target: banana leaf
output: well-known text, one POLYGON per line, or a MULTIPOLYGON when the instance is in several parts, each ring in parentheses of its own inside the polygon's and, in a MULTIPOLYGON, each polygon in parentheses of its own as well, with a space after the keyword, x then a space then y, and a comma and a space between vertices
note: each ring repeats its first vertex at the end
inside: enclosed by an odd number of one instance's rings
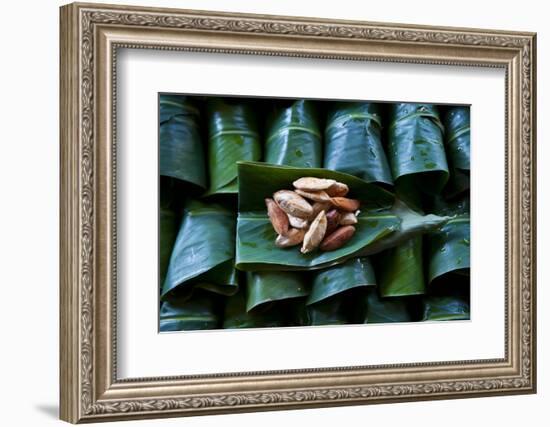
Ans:
POLYGON ((423 304, 424 308, 423 317, 423 321, 460 320, 470 320, 470 306, 468 301, 457 296, 430 296, 425 298, 423 304))
POLYGON ((393 297, 424 294, 426 290, 423 268, 424 270, 422 251, 422 236, 416 236, 401 244, 380 254, 378 261, 379 269, 378 278, 381 297, 393 297))
POLYGON ((449 273, 470 268, 470 220, 469 216, 461 216, 449 221, 439 229, 429 234, 427 238, 428 242, 428 256, 429 262, 428 275, 428 279, 430 283, 435 279, 449 273))
POLYGON ((171 254, 178 231, 180 216, 178 203, 179 201, 177 195, 175 194, 172 180, 161 177, 159 190, 160 194, 159 201, 159 282, 161 286, 164 282, 171 254))
POLYGON ((415 189, 431 195, 440 193, 449 179, 449 171, 443 141, 443 126, 440 120, 437 107, 429 104, 413 104, 406 103, 393 105, 391 111, 391 122, 388 135, 388 147, 390 163, 398 197, 416 208, 418 204, 418 195, 414 194, 415 189))
POLYGON ((322 161, 322 151, 321 136, 315 103, 311 101, 301 100, 296 100, 289 106, 279 106, 272 113, 268 127, 265 150, 265 162, 273 164, 300 167, 321 167, 322 161))
POLYGON ((275 327, 286 326, 287 322, 283 313, 279 310, 269 310, 265 313, 249 313, 246 309, 246 296, 243 288, 238 293, 227 298, 225 307, 223 323, 223 328, 227 329, 246 328, 275 327))
POLYGON ((207 187, 205 167, 204 150, 200 135, 199 122, 199 109, 189 97, 174 95, 161 95, 159 104, 160 114, 160 124, 159 131, 160 151, 159 156, 160 166, 160 175, 172 177, 193 185, 204 191, 207 187))
POLYGON ((368 182, 378 182, 392 185, 393 181, 389 165, 381 141, 381 117, 378 104, 359 102, 337 102, 329 112, 325 132, 325 143, 324 168, 344 172, 358 177, 368 182))
POLYGON ((358 287, 374 286, 376 282, 373 268, 369 259, 365 257, 360 258, 353 258, 342 264, 325 269, 314 271, 312 288, 305 304, 311 305, 327 299, 332 299, 334 296, 358 287))
POLYGON ((171 257, 161 296, 164 299, 170 293, 176 290, 182 297, 191 295, 192 289, 197 286, 223 294, 229 295, 236 292, 238 287, 237 279, 233 263, 235 248, 235 213, 220 205, 193 200, 189 200, 186 204, 182 222, 171 257))
POLYGON ((215 329, 219 327, 221 321, 217 301, 208 295, 201 294, 194 296, 190 299, 178 297, 172 297, 163 302, 160 309, 160 332, 211 329, 215 329))
POLYGON ((370 287, 367 291, 367 303, 366 316, 364 322, 369 324, 380 323, 409 322, 414 321, 409 307, 409 298, 405 297, 401 298, 380 298, 376 287, 370 287))
POLYGON ((448 161, 451 167, 450 190, 450 195, 453 196, 470 188, 470 107, 453 107, 448 110, 444 118, 446 132, 445 137, 445 143, 448 161))
POLYGON ((450 212, 443 211, 438 215, 433 214, 423 215, 414 210, 410 209, 407 205, 400 200, 396 199, 391 211, 395 215, 400 219, 400 226, 398 230, 378 240, 360 251, 360 256, 370 256, 400 245, 413 237, 432 231, 443 225, 453 217, 444 214, 450 212))
POLYGON ((244 160, 258 161, 261 156, 261 149, 260 140, 256 123, 256 117, 251 103, 246 101, 235 102, 230 100, 217 98, 210 101, 208 105, 208 133, 209 137, 208 148, 208 159, 210 178, 210 187, 206 195, 218 194, 237 193, 237 161, 244 160))
POLYGON ((255 313, 263 312, 269 309, 273 309, 273 305, 278 302, 295 298, 307 296, 309 292, 309 288, 307 283, 307 279, 304 275, 297 272, 279 271, 267 271, 263 272, 247 272, 247 299, 246 308, 248 313, 254 310, 255 313))
POLYGON ((345 298, 341 296, 331 298, 307 306, 307 325, 310 326, 337 325, 349 324, 351 315, 349 308, 349 301, 345 298))
POLYGON ((309 168, 305 169, 271 165, 263 163, 239 162, 239 214, 237 224, 237 246, 236 265, 238 269, 250 271, 265 270, 298 270, 320 268, 342 262, 371 243, 398 228, 399 220, 395 215, 385 212, 369 212, 369 208, 379 209, 391 206, 393 199, 392 194, 378 187, 350 175, 323 169, 309 168), (350 195, 362 201, 358 224, 354 237, 343 247, 337 250, 328 252, 314 252, 304 255, 295 250, 282 249, 275 246, 274 242, 276 235, 267 216, 264 199, 280 189, 292 188, 292 181, 304 176, 313 176, 331 178, 347 184, 350 188, 350 195))

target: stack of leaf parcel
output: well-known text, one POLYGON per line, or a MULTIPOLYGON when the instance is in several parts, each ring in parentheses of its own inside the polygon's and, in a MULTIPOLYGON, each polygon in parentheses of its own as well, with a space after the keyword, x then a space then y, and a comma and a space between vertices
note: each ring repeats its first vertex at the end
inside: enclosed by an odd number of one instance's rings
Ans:
MULTIPOLYGON (((404 103, 399 104, 339 101, 212 97, 161 94, 159 98, 159 241, 159 273, 160 331, 166 331, 462 320, 470 319, 470 205, 469 201, 470 151, 470 107, 404 103), (298 191, 311 206, 315 216, 322 219, 337 201, 324 190, 309 192, 296 190, 292 184, 304 177, 319 179, 314 182, 338 183, 360 208, 349 215, 355 232, 347 242, 328 251, 316 249, 301 252, 298 247, 281 247, 275 243, 288 228, 285 210, 282 229, 274 226, 265 202, 279 191, 298 191)), ((311 238, 313 232, 325 231, 322 222, 288 216, 301 240, 311 238)))

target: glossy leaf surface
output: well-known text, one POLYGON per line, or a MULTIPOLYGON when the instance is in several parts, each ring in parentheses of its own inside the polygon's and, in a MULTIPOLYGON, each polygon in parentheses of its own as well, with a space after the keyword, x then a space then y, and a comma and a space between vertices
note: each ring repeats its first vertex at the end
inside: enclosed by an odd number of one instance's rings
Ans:
POLYGON ((357 102, 335 102, 329 112, 325 132, 325 143, 324 168, 340 171, 356 176, 368 182, 377 182, 389 184, 393 184, 391 172, 381 140, 381 116, 378 104, 357 102))
POLYGON ((204 190, 207 184, 206 168, 203 143, 201 139, 199 124, 200 115, 199 110, 195 103, 187 97, 174 95, 161 95, 159 104, 160 112, 159 141, 160 147, 159 157, 160 165, 160 175, 167 176, 195 185, 204 190))
POLYGON ((300 167, 322 167, 322 154, 321 131, 319 127, 319 120, 314 101, 297 100, 288 105, 277 105, 272 112, 269 122, 265 148, 265 162, 273 164, 300 167))
POLYGON ((208 159, 210 182, 208 194, 237 193, 237 161, 244 160, 259 160, 262 154, 260 139, 258 132, 257 121, 253 106, 250 101, 231 101, 220 99, 212 99, 208 105, 208 159))

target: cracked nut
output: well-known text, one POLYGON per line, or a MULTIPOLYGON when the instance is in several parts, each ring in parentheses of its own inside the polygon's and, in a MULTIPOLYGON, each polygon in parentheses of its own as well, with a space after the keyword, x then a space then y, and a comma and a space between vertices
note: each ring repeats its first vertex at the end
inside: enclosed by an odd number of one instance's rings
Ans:
POLYGON ((296 188, 295 192, 300 195, 307 199, 311 200, 315 202, 328 202, 330 201, 330 197, 326 192, 322 190, 318 191, 309 191, 297 189, 296 188))
POLYGON ((273 199, 267 198, 266 197, 265 201, 267 208, 268 215, 271 223, 276 233, 280 235, 286 235, 289 229, 289 219, 287 215, 277 204, 273 199))
POLYGON ((274 199, 282 210, 288 214, 301 218, 309 218, 313 210, 311 205, 303 198, 299 195, 293 191, 285 190, 280 190, 273 195, 274 199))
POLYGON ((349 212, 354 212, 359 209, 361 203, 357 200, 343 197, 334 197, 330 199, 332 204, 337 208, 344 211, 349 212))
POLYGON ((288 216, 288 219, 291 226, 295 228, 302 229, 306 229, 310 226, 308 220, 290 215, 284 214, 288 216))
POLYGON ((293 182, 294 188, 307 191, 316 191, 325 190, 329 188, 337 182, 332 179, 326 179, 311 177, 303 177, 293 182))
POLYGON ((327 226, 326 233, 327 235, 331 233, 337 228, 340 222, 340 219, 341 215, 339 211, 335 209, 331 209, 326 213, 327 221, 327 226))
POLYGON ((295 228, 291 228, 285 236, 281 235, 278 235, 275 241, 275 244, 277 247, 284 248, 295 246, 300 244, 304 240, 305 230, 295 228))
POLYGON ((348 225, 339 228, 335 231, 323 239, 319 247, 323 251, 332 251, 340 248, 351 239, 355 232, 355 227, 348 225))
POLYGON ((349 188, 345 183, 335 182, 332 186, 327 189, 326 192, 330 197, 342 197, 346 195, 349 191, 349 188))
POLYGON ((354 225, 358 223, 357 217, 355 213, 349 212, 345 212, 340 218, 339 224, 342 225, 354 225))
POLYGON ((325 211, 321 211, 315 219, 310 226, 309 230, 305 234, 301 251, 304 254, 309 253, 316 249, 319 245, 323 239, 325 235, 327 226, 327 220, 326 216, 325 211))

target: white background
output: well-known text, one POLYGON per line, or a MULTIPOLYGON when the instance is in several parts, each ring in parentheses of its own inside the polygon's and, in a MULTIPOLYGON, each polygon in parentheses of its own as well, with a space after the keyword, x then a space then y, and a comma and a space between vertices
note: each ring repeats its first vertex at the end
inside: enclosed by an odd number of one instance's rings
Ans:
POLYGON ((483 255, 504 246, 504 88, 504 69, 340 61, 320 61, 313 59, 248 56, 232 57, 200 53, 125 49, 118 54, 117 131, 118 186, 117 273, 119 378, 144 377, 225 372, 235 372, 457 360, 504 358, 504 258, 500 256, 489 258, 483 255), (278 328, 243 330, 199 331, 189 333, 157 334, 157 287, 151 285, 157 278, 158 207, 157 178, 158 174, 157 151, 158 120, 157 113, 158 93, 165 91, 248 95, 341 98, 464 104, 471 103, 472 139, 472 281, 472 320, 463 322, 296 328, 278 328), (213 348, 233 348, 220 359, 213 348), (485 173, 482 165, 491 165, 492 174, 485 173), (185 355, 185 363, 178 357, 167 358, 167 355, 185 355), (326 85, 326 81, 338 81, 338 85, 326 85), (149 76, 163 76, 155 80, 149 76))
MULTIPOLYGON (((0 355, 1 413, 2 424, 33 426, 57 425, 58 379, 58 114, 58 9, 60 1, 44 1, 9 2, 2 8, 2 62, 0 84, 1 107, 0 144, 0 195, 2 202, 0 229, 0 275, 1 297, 0 317, 2 348, 0 355)), ((547 306, 550 293, 545 285, 550 271, 544 258, 550 251, 548 240, 543 239, 550 231, 542 219, 549 216, 549 196, 545 194, 550 172, 541 166, 550 162, 550 152, 543 142, 550 137, 548 121, 542 119, 550 115, 550 104, 546 76, 550 75, 548 11, 543 10, 544 3, 536 0, 487 2, 464 0, 449 7, 442 1, 391 1, 366 3, 349 0, 334 2, 279 0, 268 3, 233 0, 141 1, 133 0, 135 4, 265 13, 427 24, 538 31, 538 94, 539 214, 538 235, 540 259, 538 300, 539 304, 539 394, 533 395, 387 405, 259 413, 197 418, 131 422, 123 425, 182 425, 195 426, 238 425, 243 427, 260 425, 271 426, 307 424, 329 426, 345 422, 378 425, 434 426, 443 424, 450 426, 479 425, 486 422, 502 426, 522 425, 539 426, 547 424, 550 379, 546 365, 550 352, 550 338, 545 336, 550 317, 547 306)))

